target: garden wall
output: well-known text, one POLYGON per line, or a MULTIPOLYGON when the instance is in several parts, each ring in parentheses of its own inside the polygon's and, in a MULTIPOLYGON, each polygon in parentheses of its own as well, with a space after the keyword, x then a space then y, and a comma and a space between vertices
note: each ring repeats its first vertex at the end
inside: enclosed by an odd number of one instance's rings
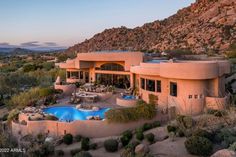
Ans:
POLYGON ((37 135, 40 133, 47 133, 52 136, 61 136, 67 133, 71 133, 72 135, 76 135, 78 134, 87 137, 104 137, 109 136, 118 135, 125 131, 126 130, 130 129, 134 129, 148 122, 152 122, 156 120, 161 121, 167 121, 167 115, 163 115, 159 114, 156 117, 151 120, 142 120, 134 122, 128 123, 108 123, 106 120, 102 121, 93 120, 77 121, 72 122, 68 123, 67 122, 51 121, 47 120, 39 121, 28 121, 26 126, 19 123, 13 122, 12 123, 12 132, 14 136, 20 136, 18 135, 24 136, 28 134, 37 135))

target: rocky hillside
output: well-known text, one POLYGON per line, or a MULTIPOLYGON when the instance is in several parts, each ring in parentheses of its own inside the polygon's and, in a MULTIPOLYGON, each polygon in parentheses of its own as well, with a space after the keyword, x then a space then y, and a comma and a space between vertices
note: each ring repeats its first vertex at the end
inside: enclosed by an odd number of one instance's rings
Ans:
POLYGON ((133 29, 129 29, 125 27, 107 29, 102 32, 95 35, 90 39, 70 47, 66 52, 85 52, 107 50, 155 50, 159 51, 181 49, 189 49, 196 53, 201 53, 210 51, 219 52, 223 52, 228 48, 230 44, 234 42, 236 38, 236 0, 197 0, 195 3, 188 7, 181 9, 174 15, 161 21, 155 21, 133 29))

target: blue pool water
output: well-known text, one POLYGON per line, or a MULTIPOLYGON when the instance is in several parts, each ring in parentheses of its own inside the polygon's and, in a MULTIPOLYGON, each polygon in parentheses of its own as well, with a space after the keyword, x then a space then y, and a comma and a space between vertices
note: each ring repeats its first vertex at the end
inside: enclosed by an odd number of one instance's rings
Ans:
POLYGON ((135 99, 135 96, 131 95, 123 95, 122 98, 126 100, 130 100, 135 99))
POLYGON ((84 110, 76 109, 75 107, 71 106, 57 106, 53 107, 50 107, 43 109, 43 112, 48 114, 52 114, 57 117, 60 121, 68 122, 78 120, 87 120, 87 118, 85 117, 92 116, 98 116, 102 119, 106 118, 105 117, 105 112, 109 110, 111 108, 102 108, 97 111, 88 110, 84 110))

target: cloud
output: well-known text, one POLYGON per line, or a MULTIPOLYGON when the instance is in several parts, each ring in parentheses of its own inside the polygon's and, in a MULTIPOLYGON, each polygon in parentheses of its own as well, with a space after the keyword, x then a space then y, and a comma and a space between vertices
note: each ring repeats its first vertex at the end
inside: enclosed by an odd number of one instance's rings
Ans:
POLYGON ((0 43, 0 46, 9 46, 10 44, 6 42, 2 42, 4 43, 0 43))
POLYGON ((47 46, 57 46, 57 43, 53 42, 45 42, 43 43, 47 46))
POLYGON ((31 41, 29 42, 21 43, 20 46, 27 47, 36 47, 41 46, 38 41, 31 41))
POLYGON ((11 45, 11 44, 6 42, 2 42, 1 44, 0 42, 0 47, 5 48, 14 48, 15 46, 16 45, 11 45))

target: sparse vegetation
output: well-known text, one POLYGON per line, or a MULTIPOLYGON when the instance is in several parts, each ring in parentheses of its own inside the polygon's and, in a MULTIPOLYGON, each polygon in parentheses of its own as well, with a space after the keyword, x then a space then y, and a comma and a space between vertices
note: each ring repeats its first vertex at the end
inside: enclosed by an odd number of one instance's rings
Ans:
POLYGON ((123 108, 116 109, 112 109, 105 113, 108 121, 114 123, 125 123, 138 120, 141 119, 152 119, 156 114, 156 110, 155 105, 151 104, 148 104, 142 101, 141 101, 137 103, 137 107, 123 108))

